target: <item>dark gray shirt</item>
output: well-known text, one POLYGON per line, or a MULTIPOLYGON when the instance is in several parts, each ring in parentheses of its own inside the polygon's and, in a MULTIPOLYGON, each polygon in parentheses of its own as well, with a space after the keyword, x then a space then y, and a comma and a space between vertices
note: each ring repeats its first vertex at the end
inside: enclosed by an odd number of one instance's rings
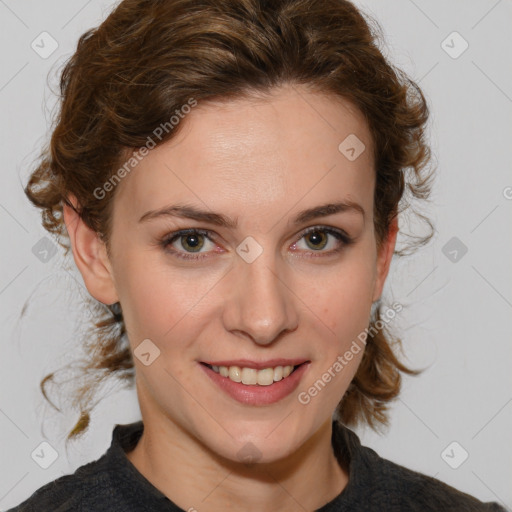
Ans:
MULTIPOLYGON (((434 512, 449 511, 499 511, 506 512, 505 508, 494 502, 484 503, 436 479, 414 471, 382 458, 372 449, 361 445, 359 438, 352 430, 333 422, 332 445, 337 458, 344 468, 348 463, 349 483, 338 496, 320 508, 317 512, 366 511, 430 511, 434 512)), ((135 447, 143 431, 143 422, 139 421, 131 424, 114 426, 110 448, 99 459, 79 467, 73 474, 60 477, 36 490, 27 500, 7 512, 137 512, 143 511, 160 512, 187 512, 177 506, 147 480, 125 456, 135 447)), ((191 496, 190 505, 200 512, 202 496, 191 496)))

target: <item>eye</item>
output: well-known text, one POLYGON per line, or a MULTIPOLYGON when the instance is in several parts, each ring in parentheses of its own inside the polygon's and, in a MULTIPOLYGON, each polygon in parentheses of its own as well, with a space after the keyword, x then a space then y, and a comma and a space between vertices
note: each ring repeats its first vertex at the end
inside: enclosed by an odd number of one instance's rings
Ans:
MULTIPOLYGON (((167 235, 160 241, 160 245, 166 250, 170 252, 177 257, 187 260, 200 260, 210 257, 206 254, 216 247, 213 241, 214 237, 214 233, 208 230, 191 228, 171 233, 167 235), (214 246, 209 248, 208 244, 214 246)), ((306 243, 307 247, 305 252, 316 257, 315 253, 319 253, 318 256, 327 256, 340 252, 346 246, 354 242, 344 231, 333 228, 321 226, 314 226, 301 233, 300 237, 292 246, 292 251, 297 252, 297 247, 300 241, 304 239, 306 243), (328 250, 323 250, 330 245, 332 247, 328 250), (313 250, 308 251, 308 248, 313 250)))
POLYGON ((208 244, 205 244, 205 239, 212 243, 210 236, 212 234, 209 230, 193 229, 187 229, 176 232, 167 235, 161 242, 161 244, 165 249, 170 251, 178 257, 185 259, 196 260, 202 259, 206 256, 194 256, 193 253, 202 254, 201 251, 205 246, 208 248, 208 244), (181 251, 179 246, 186 251, 185 252, 181 251), (178 246, 178 250, 176 249, 176 245, 178 246))
MULTIPOLYGON (((292 245, 292 250, 295 251, 298 244, 303 238, 308 249, 313 249, 313 251, 309 251, 309 255, 316 252, 320 253, 319 256, 328 255, 340 252, 345 245, 350 245, 353 241, 347 234, 340 230, 333 228, 321 226, 313 226, 302 233, 298 241, 292 245), (322 250, 330 245, 330 250, 322 250)), ((312 254, 314 258, 316 255, 312 254)))

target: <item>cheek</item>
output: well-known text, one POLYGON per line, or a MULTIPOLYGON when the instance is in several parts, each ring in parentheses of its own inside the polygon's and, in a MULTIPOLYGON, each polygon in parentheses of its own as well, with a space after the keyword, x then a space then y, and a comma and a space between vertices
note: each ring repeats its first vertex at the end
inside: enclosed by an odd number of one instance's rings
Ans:
POLYGON ((307 290, 305 294, 305 302, 318 316, 338 339, 346 339, 351 336, 356 335, 367 326, 371 309, 376 272, 375 263, 372 258, 367 256, 370 252, 365 255, 354 251, 351 257, 338 266, 331 269, 322 276, 316 275, 317 279, 303 277, 303 287, 307 290))
POLYGON ((223 275, 216 273, 198 273, 191 270, 166 265, 164 261, 145 258, 141 254, 128 254, 116 267, 116 282, 129 336, 133 337, 133 343, 140 339, 155 337, 163 344, 168 337, 175 337, 180 330, 193 328, 202 313, 208 309, 211 298, 209 294, 223 275))
POLYGON ((319 409, 334 410, 345 393, 357 370, 365 350, 366 330, 369 324, 372 301, 372 275, 368 266, 360 263, 347 267, 330 281, 328 288, 324 288, 324 292, 309 297, 308 303, 314 305, 311 309, 319 314, 310 315, 311 320, 310 331, 328 333, 317 337, 314 355, 318 360, 298 400, 303 404, 315 403, 314 408, 319 409))

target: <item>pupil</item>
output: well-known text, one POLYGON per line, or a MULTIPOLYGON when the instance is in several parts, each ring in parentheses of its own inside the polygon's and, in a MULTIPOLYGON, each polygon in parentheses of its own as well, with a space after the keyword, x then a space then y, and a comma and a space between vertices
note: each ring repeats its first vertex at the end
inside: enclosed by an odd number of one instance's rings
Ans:
POLYGON ((321 232, 311 232, 309 236, 311 242, 315 248, 319 248, 317 247, 323 248, 324 245, 325 247, 325 241, 322 239, 326 238, 319 233, 321 232))
POLYGON ((200 248, 201 246, 198 235, 193 234, 189 234, 184 237, 185 239, 185 245, 193 249, 200 248))
POLYGON ((318 233, 314 232, 316 233, 313 233, 311 238, 313 239, 313 243, 316 244, 319 242, 318 237, 318 233))

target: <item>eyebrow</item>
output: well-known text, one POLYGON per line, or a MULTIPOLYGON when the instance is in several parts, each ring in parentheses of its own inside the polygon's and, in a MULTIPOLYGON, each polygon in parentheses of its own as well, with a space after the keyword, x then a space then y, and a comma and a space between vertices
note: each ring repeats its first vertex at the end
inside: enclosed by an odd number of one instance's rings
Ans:
MULTIPOLYGON (((169 205, 160 209, 148 211, 141 216, 139 223, 157 218, 170 216, 190 219, 205 222, 222 227, 232 229, 236 229, 238 224, 238 219, 231 219, 223 214, 201 210, 191 205, 181 205, 169 205)), ((303 210, 291 221, 295 225, 299 225, 310 221, 314 219, 344 212, 351 212, 360 213, 365 219, 365 211, 361 205, 352 201, 341 201, 343 202, 330 203, 303 210)))

